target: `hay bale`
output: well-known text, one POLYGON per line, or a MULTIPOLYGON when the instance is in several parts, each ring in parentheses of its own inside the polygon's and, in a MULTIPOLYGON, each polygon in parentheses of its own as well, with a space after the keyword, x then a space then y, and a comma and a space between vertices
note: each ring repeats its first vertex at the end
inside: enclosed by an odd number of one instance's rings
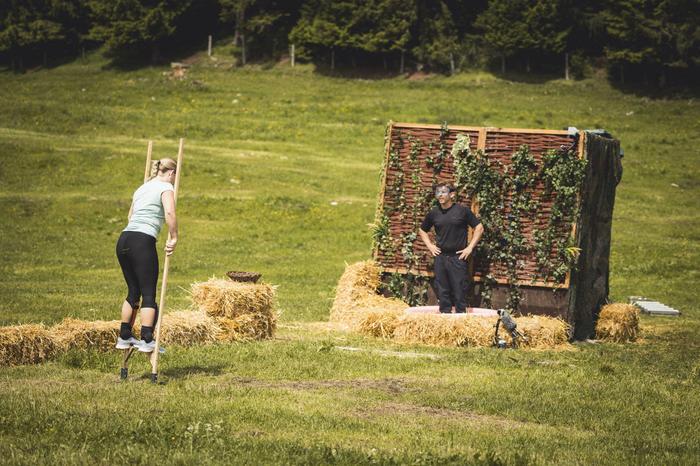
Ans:
POLYGON ((634 341, 637 339, 639 331, 639 309, 634 305, 622 303, 615 303, 603 306, 600 312, 596 326, 596 334, 597 338, 605 341, 622 343, 634 341))
POLYGON ((120 325, 120 320, 104 321, 87 321, 71 318, 64 318, 61 322, 53 326, 50 331, 53 338, 60 350, 65 351, 71 349, 78 349, 82 350, 93 349, 104 352, 113 350, 119 333, 120 325))
POLYGON ((275 293, 274 287, 268 284, 258 284, 237 282, 221 279, 213 278, 205 282, 194 283, 191 285, 193 302, 197 308, 210 316, 233 319, 244 314, 254 314, 271 312, 273 305, 275 293))
MULTIPOLYGON (((418 314, 414 313, 405 315, 399 319, 394 332, 394 338, 398 341, 404 343, 454 347, 488 347, 493 345, 497 317, 489 317, 465 314, 418 314)), ((552 348, 567 344, 569 326, 562 319, 543 316, 528 316, 515 318, 519 331, 527 338, 527 342, 519 341, 520 345, 532 348, 552 348)), ((504 338, 509 344, 513 341, 507 331, 502 328, 499 332, 499 337, 504 338)))
MULTIPOLYGON (((562 319, 553 317, 528 315, 527 316, 515 318, 518 330, 527 338, 527 342, 519 342, 519 344, 532 348, 554 348, 568 344, 570 330, 570 326, 562 319)), ((508 332, 499 330, 499 336, 502 334, 506 335, 508 332)), ((509 341, 510 335, 505 339, 509 341)))
POLYGON ((402 343, 434 345, 435 346, 492 346, 496 318, 470 316, 463 314, 408 314, 400 318, 394 331, 395 340, 402 343))
POLYGON ((174 311, 163 316, 161 323, 160 335, 161 339, 164 344, 172 344, 186 346, 204 345, 216 342, 222 330, 215 319, 200 311, 174 311))
POLYGON ((0 327, 0 366, 10 366, 26 364, 35 364, 43 362, 53 357, 58 350, 50 332, 43 324, 26 324, 23 325, 0 327))
POLYGON ((409 306, 406 303, 398 299, 382 297, 376 293, 381 282, 381 269, 374 261, 369 260, 347 266, 338 283, 336 290, 336 294, 330 315, 330 321, 343 323, 355 329, 359 329, 361 322, 368 317, 368 314, 384 311, 391 313, 402 311, 409 306))
POLYGON ((388 339, 393 338, 394 332, 398 324, 400 316, 404 313, 398 310, 390 310, 370 308, 365 310, 366 314, 360 320, 358 324, 358 331, 363 334, 370 336, 388 339))
POLYGON ((224 342, 237 342, 259 340, 272 338, 276 329, 277 317, 272 311, 267 312, 263 312, 244 314, 232 318, 224 317, 219 317, 215 319, 217 324, 221 330, 217 336, 218 340, 224 342))

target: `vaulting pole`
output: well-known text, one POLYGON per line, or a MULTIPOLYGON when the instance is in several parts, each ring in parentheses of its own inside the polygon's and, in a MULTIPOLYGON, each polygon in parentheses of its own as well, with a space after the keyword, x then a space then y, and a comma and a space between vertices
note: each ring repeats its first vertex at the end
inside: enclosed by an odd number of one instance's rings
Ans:
MULTIPOLYGON (((156 337, 154 350, 151 354, 151 363, 152 367, 151 378, 151 383, 156 383, 158 375, 158 362, 160 338, 160 332, 162 317, 165 310, 165 299, 167 286, 170 257, 170 255, 166 255, 164 263, 160 301, 155 328, 156 337)), ((176 177, 174 189, 174 199, 175 207, 177 204, 180 178, 182 171, 182 162, 184 143, 184 139, 180 138, 179 147, 177 160, 176 177)), ((170 235, 168 235, 168 240, 170 239, 170 235)))

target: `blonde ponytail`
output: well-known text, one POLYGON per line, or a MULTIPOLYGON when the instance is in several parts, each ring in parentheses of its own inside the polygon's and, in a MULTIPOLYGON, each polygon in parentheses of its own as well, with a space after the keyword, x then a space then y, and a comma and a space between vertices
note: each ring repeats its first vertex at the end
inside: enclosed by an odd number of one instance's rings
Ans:
POLYGON ((176 170, 177 164, 173 159, 169 158, 164 158, 159 160, 153 161, 150 174, 149 181, 155 178, 160 173, 164 173, 169 170, 176 170))

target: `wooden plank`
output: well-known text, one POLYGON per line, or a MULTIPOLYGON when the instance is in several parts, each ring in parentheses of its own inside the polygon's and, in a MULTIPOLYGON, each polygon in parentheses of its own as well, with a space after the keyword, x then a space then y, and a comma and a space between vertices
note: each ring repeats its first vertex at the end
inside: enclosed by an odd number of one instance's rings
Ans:
POLYGON ((562 135, 569 135, 568 130, 557 130, 535 129, 513 128, 491 127, 487 127, 488 132, 518 133, 537 134, 562 135))
MULTIPOLYGON (((449 130, 470 131, 479 131, 486 128, 489 132, 521 133, 536 134, 567 135, 571 134, 566 130, 549 130, 545 129, 523 128, 486 127, 476 126, 470 126, 448 125, 449 130)), ((394 123, 394 127, 418 129, 441 129, 442 125, 430 124, 398 123, 394 123)))
MULTIPOLYGON (((480 150, 484 151, 486 147, 487 133, 487 128, 481 127, 478 132, 477 147, 477 151, 480 150)), ((476 197, 471 200, 471 209, 473 213, 477 216, 479 215, 479 201, 476 197)), ((470 277, 474 278, 474 259, 473 255, 469 257, 468 269, 470 277)), ((468 242, 470 242, 473 236, 473 228, 469 227, 468 230, 468 242)))
MULTIPOLYGON (((417 129, 434 129, 439 130, 443 127, 441 125, 429 124, 398 123, 394 123, 393 126, 398 128, 417 129)), ((448 128, 449 130, 468 131, 478 131, 482 127, 472 126, 455 126, 449 125, 448 128)))
MULTIPOLYGON (((390 154, 391 141, 394 125, 393 121, 389 121, 389 124, 386 133, 384 161, 384 168, 382 171, 382 177, 380 183, 380 191, 379 200, 375 214, 375 222, 383 211, 384 207, 384 200, 386 188, 386 180, 388 173, 389 154, 390 154)), ((373 260, 378 260, 379 251, 377 247, 373 252, 373 260)))
MULTIPOLYGON (((526 280, 518 280, 515 284, 519 286, 524 286, 541 287, 553 289, 568 289, 568 284, 556 284, 551 282, 547 282, 539 280, 534 281, 526 280)), ((502 278, 494 280, 496 283, 504 285, 509 285, 508 279, 502 278)), ((473 277, 473 281, 480 283, 484 281, 481 277, 473 277)))
MULTIPOLYGON (((586 158, 586 154, 585 147, 586 136, 585 131, 580 131, 578 138, 579 138, 578 145, 578 157, 582 159, 586 158)), ((572 223, 572 228, 571 237, 576 239, 577 227, 577 220, 572 223)), ((570 285, 571 271, 566 274, 564 286, 568 289, 570 285)), ((580 206, 581 198, 581 194, 580 189, 577 195, 577 206, 581 207, 580 206)))

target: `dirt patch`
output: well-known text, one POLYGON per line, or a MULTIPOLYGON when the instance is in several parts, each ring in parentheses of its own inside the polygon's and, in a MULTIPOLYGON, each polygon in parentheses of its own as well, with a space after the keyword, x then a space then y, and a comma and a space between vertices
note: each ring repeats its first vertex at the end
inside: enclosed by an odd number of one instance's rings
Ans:
POLYGON ((334 380, 283 381, 269 381, 252 378, 239 377, 235 377, 231 380, 231 384, 247 387, 278 389, 305 390, 331 389, 378 390, 394 394, 404 393, 413 390, 409 386, 407 380, 396 378, 372 379, 334 380))
POLYGON ((359 416, 364 418, 373 417, 380 417, 396 415, 404 415, 413 416, 417 415, 443 419, 463 420, 474 424, 494 426, 500 428, 506 428, 511 429, 524 427, 531 424, 510 419, 464 411, 402 403, 391 402, 372 407, 366 406, 360 407, 357 412, 359 416))
POLYGON ((421 71, 417 71, 408 75, 407 79, 411 81, 418 81, 427 79, 432 77, 435 76, 434 74, 421 71))

